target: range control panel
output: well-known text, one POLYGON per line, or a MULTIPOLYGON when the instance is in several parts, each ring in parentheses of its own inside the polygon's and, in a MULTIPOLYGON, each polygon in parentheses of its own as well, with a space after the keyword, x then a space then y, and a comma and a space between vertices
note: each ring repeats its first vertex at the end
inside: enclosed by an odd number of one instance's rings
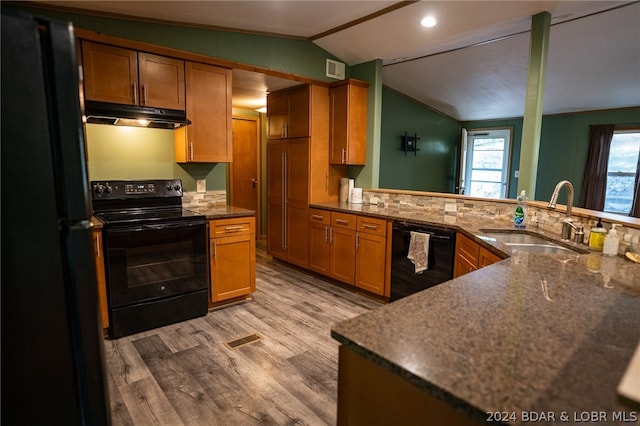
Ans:
POLYGON ((93 200, 123 199, 144 198, 158 198, 181 197, 183 194, 182 183, 180 179, 173 179, 171 180, 153 180, 131 181, 118 180, 104 181, 91 181, 91 188, 93 200))

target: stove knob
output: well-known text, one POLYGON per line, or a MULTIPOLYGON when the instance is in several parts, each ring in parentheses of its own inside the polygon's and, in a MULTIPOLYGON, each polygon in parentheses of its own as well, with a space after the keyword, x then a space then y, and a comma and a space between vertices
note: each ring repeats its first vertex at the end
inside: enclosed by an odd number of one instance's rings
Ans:
POLYGON ((178 191, 182 188, 179 187, 181 186, 177 184, 175 186, 175 190, 178 191))
POLYGON ((104 190, 104 186, 100 184, 98 184, 94 186, 94 188, 96 193, 101 194, 104 190))
POLYGON ((104 190, 106 193, 110 193, 112 192, 112 188, 108 185, 106 186, 105 186, 104 190))
POLYGON ((168 186, 167 184, 167 190, 170 191, 173 189, 173 186, 169 184, 168 186))

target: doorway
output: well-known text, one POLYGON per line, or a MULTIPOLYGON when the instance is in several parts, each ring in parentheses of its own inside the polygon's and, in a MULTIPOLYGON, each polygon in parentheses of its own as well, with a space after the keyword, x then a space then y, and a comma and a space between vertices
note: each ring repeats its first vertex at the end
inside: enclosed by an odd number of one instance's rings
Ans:
POLYGON ((506 198, 509 181, 509 168, 512 134, 512 128, 500 128, 463 131, 463 136, 461 154, 461 170, 459 186, 461 194, 475 197, 490 198, 506 198))
MULTIPOLYGON (((256 212, 256 225, 260 228, 261 220, 260 196, 261 191, 260 174, 260 117, 251 117, 233 116, 232 121, 233 149, 233 161, 230 167, 230 203, 234 206, 252 210, 256 212)), ((257 229, 256 235, 260 235, 262 229, 257 229)))

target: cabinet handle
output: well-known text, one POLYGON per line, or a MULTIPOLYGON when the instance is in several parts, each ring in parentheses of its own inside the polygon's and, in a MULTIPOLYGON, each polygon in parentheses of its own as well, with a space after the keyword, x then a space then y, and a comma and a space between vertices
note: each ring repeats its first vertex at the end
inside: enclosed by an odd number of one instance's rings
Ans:
POLYGON ((193 161, 194 157, 194 155, 193 142, 189 142, 189 157, 190 161, 193 161))
POLYGON ((225 232, 238 232, 242 230, 244 226, 240 225, 233 225, 231 226, 226 226, 225 228, 225 232))
POLYGON ((337 224, 348 225, 349 222, 346 220, 340 219, 336 219, 336 222, 337 224))
POLYGON ((135 105, 138 103, 137 98, 137 84, 135 83, 133 83, 132 86, 133 104, 135 105))
POLYGON ((281 188, 282 196, 282 203, 283 209, 281 217, 282 228, 281 233, 282 240, 281 245, 283 251, 286 250, 286 195, 286 152, 281 152, 281 172, 282 178, 281 182, 282 190, 281 188))
POLYGON ((331 226, 329 229, 329 243, 332 243, 333 241, 333 229, 331 226))
POLYGON ((323 216, 322 215, 314 214, 313 213, 312 218, 318 220, 322 220, 323 218, 323 216))
POLYGON ((143 84, 141 87, 142 93, 142 105, 145 106, 147 105, 147 92, 146 85, 143 84))
POLYGON ((346 149, 344 148, 342 149, 341 158, 341 163, 344 164, 346 163, 346 149))
POLYGON ((363 227, 367 229, 371 229, 376 230, 378 229, 378 227, 377 225, 373 225, 365 223, 363 223, 363 227))
POLYGON ((329 227, 326 224, 325 226, 325 242, 328 242, 328 234, 329 230, 328 232, 329 227))
POLYGON ((356 233, 356 252, 359 248, 359 233, 356 233))
POLYGON ((217 259, 217 240, 214 240, 214 259, 217 259))

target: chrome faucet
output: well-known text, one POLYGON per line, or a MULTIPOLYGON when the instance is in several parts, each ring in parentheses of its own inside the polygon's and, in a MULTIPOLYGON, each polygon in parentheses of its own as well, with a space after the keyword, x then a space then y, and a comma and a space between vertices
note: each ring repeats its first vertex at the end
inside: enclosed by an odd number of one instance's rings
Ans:
POLYGON ((556 185, 548 205, 548 209, 555 209, 558 196, 560 190, 563 186, 567 186, 567 199, 566 216, 562 223, 562 239, 567 240, 571 240, 571 233, 572 229, 576 230, 576 238, 575 242, 582 243, 579 239, 584 239, 583 225, 574 225, 571 216, 574 193, 573 185, 567 180, 562 180, 556 185))

